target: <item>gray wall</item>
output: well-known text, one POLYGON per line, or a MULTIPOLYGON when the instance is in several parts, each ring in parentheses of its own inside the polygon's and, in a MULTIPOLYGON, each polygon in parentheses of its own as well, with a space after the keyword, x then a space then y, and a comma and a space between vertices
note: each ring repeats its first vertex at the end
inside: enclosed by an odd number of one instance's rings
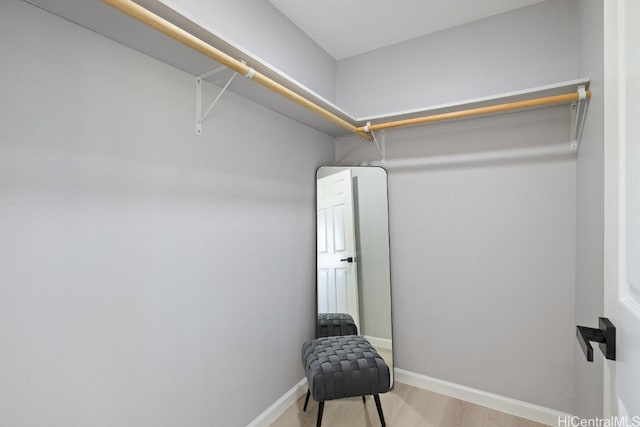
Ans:
MULTIPOLYGON (((592 94, 583 132, 581 146, 577 159, 576 265, 576 324, 588 326, 597 326, 597 318, 603 314, 604 252, 604 104, 603 95, 604 61, 603 2, 599 0, 582 0, 579 5, 578 72, 582 75, 590 75, 592 80, 591 86, 592 94)), ((601 417, 603 413, 603 358, 597 353, 593 363, 586 362, 584 355, 576 342, 575 348, 576 414, 586 418, 601 417)))
MULTIPOLYGON (((388 159, 394 347, 396 366, 403 369, 567 412, 573 412, 574 362, 575 181, 575 154, 569 150, 569 107, 556 107, 527 112, 391 131, 386 134, 388 159)), ((376 148, 363 145, 347 158, 347 162, 357 164, 379 159, 376 148)), ((352 136, 336 141, 336 158, 356 140, 352 136)))
POLYGON ((0 425, 7 426, 239 426, 247 424, 304 376, 298 359, 300 343, 314 334, 314 169, 333 160, 333 139, 228 92, 205 124, 203 137, 195 136, 193 77, 20 1, 0 1, 0 163, 0 404, 0 425))
POLYGON ((330 101, 335 102, 337 64, 333 58, 270 3, 265 0, 216 0, 212 1, 190 0, 173 0, 166 2, 183 13, 196 18, 197 22, 207 28, 233 41, 287 74, 330 101))
POLYGON ((337 104, 347 111, 360 117, 434 105, 485 96, 568 80, 576 78, 577 0, 549 0, 534 5, 488 18, 346 59, 338 61, 337 104))
MULTIPOLYGON (((577 386, 575 340, 576 267, 584 261, 576 261, 577 237, 585 225, 576 226, 576 156, 569 149, 569 107, 551 108, 386 132, 389 184, 395 360, 399 368, 556 409, 573 413, 577 386)), ((360 116, 434 105, 569 80, 591 71, 584 65, 578 70, 578 5, 576 0, 557 0, 544 2, 340 61, 338 65, 338 105, 360 116)), ((346 158, 346 163, 355 164, 380 160, 375 147, 364 145, 346 158)), ((336 159, 340 159, 358 140, 348 136, 336 141, 336 159)), ((597 175, 580 179, 581 191, 588 191, 583 180, 598 180, 597 175)))

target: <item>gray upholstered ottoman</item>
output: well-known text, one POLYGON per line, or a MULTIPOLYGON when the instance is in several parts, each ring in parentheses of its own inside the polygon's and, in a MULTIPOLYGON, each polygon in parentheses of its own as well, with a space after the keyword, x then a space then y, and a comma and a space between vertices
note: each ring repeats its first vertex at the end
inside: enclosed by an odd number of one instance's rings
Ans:
POLYGON ((318 313, 318 337, 340 336, 347 335, 358 335, 357 327, 351 315, 344 313, 318 313))
POLYGON ((302 347, 302 360, 309 388, 305 401, 304 410, 306 410, 310 394, 319 404, 319 409, 317 421, 317 427, 321 426, 322 417, 325 401, 348 397, 361 396, 365 402, 365 395, 373 395, 382 426, 385 427, 385 422, 378 394, 388 392, 390 385, 390 377, 389 368, 383 359, 366 339, 360 336, 333 336, 305 342, 302 347))

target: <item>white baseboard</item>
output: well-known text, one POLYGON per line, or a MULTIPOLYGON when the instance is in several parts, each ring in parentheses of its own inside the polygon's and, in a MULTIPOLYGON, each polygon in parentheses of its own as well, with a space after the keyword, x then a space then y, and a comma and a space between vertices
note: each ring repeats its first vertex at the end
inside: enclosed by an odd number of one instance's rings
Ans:
MULTIPOLYGON (((495 410, 547 425, 557 427, 560 418, 571 417, 571 414, 522 401, 480 390, 401 369, 395 367, 394 372, 395 381, 479 405, 495 410)), ((306 393, 307 387, 306 378, 303 378, 281 397, 251 422, 247 427, 267 427, 281 415, 296 401, 306 393)))
POLYGON ((571 414, 499 395, 457 384, 404 370, 395 367, 394 372, 396 381, 468 402, 486 407, 495 410, 540 423, 551 426, 558 426, 558 422, 560 418, 571 417, 571 414))
POLYGON ((392 348, 392 340, 388 339, 370 336, 365 335, 364 338, 368 340, 375 348, 379 348, 387 350, 391 350, 392 348))
POLYGON ((264 411, 250 423, 246 427, 267 427, 271 424, 291 406, 295 402, 306 393, 307 387, 307 383, 306 378, 303 378, 281 397, 264 411))

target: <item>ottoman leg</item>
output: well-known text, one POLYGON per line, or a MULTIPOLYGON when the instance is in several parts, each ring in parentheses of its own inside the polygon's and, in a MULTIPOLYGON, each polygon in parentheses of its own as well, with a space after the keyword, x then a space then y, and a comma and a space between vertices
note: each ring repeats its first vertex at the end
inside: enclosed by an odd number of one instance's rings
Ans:
POLYGON ((306 396, 304 405, 303 410, 304 411, 306 411, 308 402, 309 401, 310 393, 310 389, 308 389, 306 396))
POLYGON ((317 419, 317 423, 316 427, 321 427, 322 418, 323 414, 324 405, 324 401, 320 401, 322 402, 319 402, 319 406, 317 419))
POLYGON ((375 393, 374 398, 376 405, 381 424, 382 427, 386 427, 386 423, 385 422, 382 408, 379 396, 380 395, 376 394, 375 393))
POLYGON ((363 403, 366 403, 366 398, 365 400, 366 396, 364 395, 362 395, 362 399, 363 403))

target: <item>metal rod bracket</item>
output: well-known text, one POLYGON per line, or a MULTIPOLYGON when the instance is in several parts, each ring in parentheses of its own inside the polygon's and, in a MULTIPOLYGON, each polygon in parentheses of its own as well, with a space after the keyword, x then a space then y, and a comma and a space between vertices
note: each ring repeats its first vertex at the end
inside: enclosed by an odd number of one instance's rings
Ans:
POLYGON ((238 74, 234 72, 230 78, 218 94, 204 113, 202 113, 202 89, 203 79, 204 79, 222 71, 227 69, 227 67, 222 66, 208 72, 196 76, 196 135, 202 135, 202 124, 213 108, 228 88, 236 76, 238 74))
POLYGON ((386 161, 386 151, 385 132, 380 130, 379 135, 379 139, 376 135, 375 132, 371 131, 370 133, 381 157, 381 164, 384 165, 386 161))
POLYGON ((588 99, 585 85, 580 85, 578 88, 578 99, 571 104, 571 148, 578 151, 579 147, 585 118, 589 100, 588 99))

